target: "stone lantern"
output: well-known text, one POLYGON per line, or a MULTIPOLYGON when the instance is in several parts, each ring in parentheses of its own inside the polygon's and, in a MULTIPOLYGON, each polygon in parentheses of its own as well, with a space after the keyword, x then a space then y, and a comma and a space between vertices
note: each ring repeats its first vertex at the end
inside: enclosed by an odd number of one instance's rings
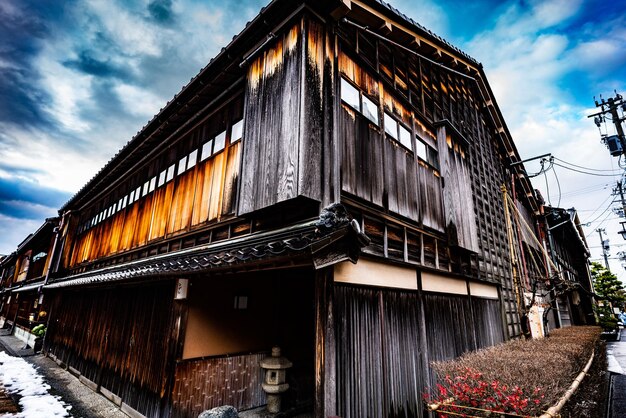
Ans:
POLYGON ((265 379, 261 386, 267 395, 267 410, 271 413, 276 413, 280 412, 281 406, 281 394, 289 388, 289 384, 286 381, 286 369, 292 368, 292 362, 281 356, 281 349, 276 346, 272 348, 271 356, 260 361, 260 367, 265 369, 265 379))

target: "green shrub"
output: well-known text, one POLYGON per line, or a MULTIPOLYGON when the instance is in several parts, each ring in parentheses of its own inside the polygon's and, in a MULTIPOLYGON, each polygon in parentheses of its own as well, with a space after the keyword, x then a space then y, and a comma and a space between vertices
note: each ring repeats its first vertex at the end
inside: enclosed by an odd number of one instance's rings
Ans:
POLYGON ((45 333, 46 332, 46 328, 45 325, 41 324, 36 326, 31 330, 31 333, 38 337, 42 337, 45 333))

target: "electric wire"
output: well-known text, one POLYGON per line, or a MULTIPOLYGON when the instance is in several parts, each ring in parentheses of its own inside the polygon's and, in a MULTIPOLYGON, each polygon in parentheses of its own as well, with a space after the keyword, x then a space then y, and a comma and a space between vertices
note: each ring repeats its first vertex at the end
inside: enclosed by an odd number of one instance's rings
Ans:
POLYGON ((612 212, 609 212, 602 221, 598 224, 596 228, 599 228, 603 226, 609 219, 608 219, 612 212))
MULTIPOLYGON (((546 171, 543 171, 544 178, 545 182, 546 190, 546 194, 548 201, 549 205, 552 206, 550 198, 550 193, 546 171)), ((542 171, 543 169, 544 159, 541 163, 542 165, 542 171)))
POLYGON ((617 177, 622 175, 620 174, 606 174, 594 173, 580 170, 570 167, 569 167, 556 163, 553 164, 555 165, 565 169, 583 174, 595 176, 606 177, 617 177))
POLYGON ((558 192, 558 200, 557 207, 560 207, 561 199, 562 195, 560 182, 557 175, 556 171, 552 165, 552 171, 554 175, 557 184, 558 192))
MULTIPOLYGON (((585 222, 584 225, 588 227, 599 219, 610 209, 613 203, 612 199, 609 203, 609 204, 598 216, 591 221, 585 222)), ((593 216, 593 214, 589 216, 593 216)), ((608 196, 611 197, 613 196, 608 196)))
POLYGON ((609 172, 618 174, 621 173, 621 170, 616 170, 610 169, 612 170, 602 169, 596 169, 582 166, 571 163, 563 160, 557 157, 552 157, 556 160, 559 161, 564 164, 565 164, 581 169, 589 171, 605 172, 609 172))

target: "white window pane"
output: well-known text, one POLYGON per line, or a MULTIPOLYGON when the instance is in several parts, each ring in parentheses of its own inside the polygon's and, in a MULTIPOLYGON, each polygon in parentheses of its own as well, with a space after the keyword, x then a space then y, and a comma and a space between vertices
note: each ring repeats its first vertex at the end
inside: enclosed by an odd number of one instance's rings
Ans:
POLYGON ((385 111, 384 116, 384 129, 386 133, 395 139, 398 140, 398 122, 392 117, 387 113, 385 111))
POLYGON ((179 175, 183 173, 186 169, 187 159, 187 155, 179 160, 178 167, 177 175, 179 175))
POLYGON ((118 210, 121 210, 123 206, 122 207, 123 202, 123 198, 120 198, 117 205, 118 210))
POLYGON ((407 148, 412 150, 411 136, 411 132, 403 126, 400 123, 399 127, 400 137, 399 139, 401 144, 407 148))
POLYGON ((342 77, 340 86, 341 88, 341 98, 344 102, 358 111, 360 109, 359 102, 359 92, 357 89, 344 79, 342 77))
POLYGON ((135 190, 135 199, 133 200, 137 201, 140 197, 141 190, 141 186, 139 187, 135 190))
POLYGON ((224 149, 225 145, 226 131, 223 131, 215 137, 214 144, 214 151, 212 152, 216 153, 224 149))
POLYGON ((112 206, 113 210, 112 213, 116 213, 117 211, 117 207, 118 209, 117 203, 114 203, 112 206))
POLYGON ((242 139, 243 135, 243 119, 234 124, 232 127, 231 134, 231 143, 232 143, 241 139, 242 139))
POLYGON ((127 205, 128 200, 128 196, 124 196, 123 201, 123 206, 121 207, 125 208, 127 205))
POLYGON ((149 189, 148 191, 151 192, 153 192, 156 186, 156 176, 150 180, 149 189))
POLYGON ((167 171, 166 182, 168 182, 172 180, 174 176, 175 168, 175 164, 172 164, 168 169, 167 171))
POLYGON ((362 112, 364 116, 377 125, 379 124, 378 109, 377 105, 368 98, 366 96, 362 96, 362 112))
POLYGON ((197 150, 193 150, 188 156, 187 163, 187 169, 189 169, 195 166, 197 161, 197 150))
POLYGON ((212 149, 213 141, 212 139, 207 142, 203 144, 201 154, 201 161, 203 161, 210 157, 212 153, 212 149))
POLYGON ((149 185, 149 181, 146 181, 143 186, 142 190, 142 194, 140 195, 143 197, 148 193, 149 185))
POLYGON ((415 151, 418 157, 425 161, 427 161, 427 159, 426 144, 425 144, 419 140, 417 140, 416 143, 416 149, 415 151))
POLYGON ((427 160, 431 165, 437 169, 439 169, 438 154, 438 152, 434 149, 428 145, 427 150, 427 154, 428 160, 427 160))
POLYGON ((130 192, 129 197, 129 204, 133 203, 134 201, 134 192, 135 194, 134 190, 130 192))
POLYGON ((166 178, 166 170, 164 170, 159 174, 158 187, 160 187, 165 184, 166 178))

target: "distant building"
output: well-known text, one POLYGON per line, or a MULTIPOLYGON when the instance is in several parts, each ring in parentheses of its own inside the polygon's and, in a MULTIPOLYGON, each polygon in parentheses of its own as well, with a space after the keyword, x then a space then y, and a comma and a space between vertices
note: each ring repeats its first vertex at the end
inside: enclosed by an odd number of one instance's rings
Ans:
POLYGON ((274 0, 178 94, 62 209, 53 274, 39 281, 50 309, 45 352, 126 410, 146 416, 192 417, 211 407, 229 403, 242 411, 266 404, 259 361, 277 344, 292 362, 283 406, 312 410, 318 417, 423 416, 422 395, 433 378, 427 364, 521 336, 526 291, 546 275, 545 263, 528 276, 528 263, 513 254, 545 254, 535 232, 540 207, 513 143, 479 62, 386 4, 375 0, 324 0, 317 2, 274 0), (512 224, 505 197, 510 196, 531 225, 532 233, 512 224))

